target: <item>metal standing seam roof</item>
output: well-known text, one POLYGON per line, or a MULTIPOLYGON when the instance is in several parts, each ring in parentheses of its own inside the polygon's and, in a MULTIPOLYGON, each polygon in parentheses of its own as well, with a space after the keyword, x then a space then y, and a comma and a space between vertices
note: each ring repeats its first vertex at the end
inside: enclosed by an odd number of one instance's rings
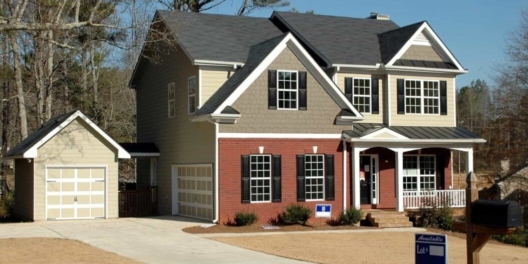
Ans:
POLYGON ((262 18, 198 13, 184 12, 177 12, 162 10, 158 10, 157 12, 187 52, 191 60, 204 60, 245 63, 248 59, 250 47, 254 45, 284 34, 267 18, 262 18))
POLYGON ((76 110, 52 118, 46 122, 38 129, 34 132, 30 134, 18 144, 7 153, 6 157, 16 156, 20 156, 22 155, 47 135, 61 124, 66 120, 72 115, 78 111, 76 110))
POLYGON ((386 126, 385 124, 377 123, 354 123, 354 130, 347 130, 343 132, 353 138, 359 138, 365 136, 383 128, 387 128, 410 139, 481 139, 480 136, 462 127, 426 127, 404 126, 386 126))
MULTIPOLYGON (((333 64, 375 65, 382 62, 380 51, 380 43, 378 39, 378 34, 400 28, 392 20, 383 20, 317 15, 287 12, 273 12, 279 21, 283 21, 287 29, 292 31, 296 37, 304 42, 323 55, 325 59, 333 64)), ((396 37, 391 37, 390 41, 394 41, 396 37)))

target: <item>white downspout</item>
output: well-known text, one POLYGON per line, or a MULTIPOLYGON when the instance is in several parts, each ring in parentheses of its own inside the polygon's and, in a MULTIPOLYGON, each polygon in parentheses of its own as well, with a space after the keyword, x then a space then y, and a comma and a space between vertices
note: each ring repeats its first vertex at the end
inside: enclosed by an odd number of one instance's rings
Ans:
POLYGON ((213 221, 213 223, 217 223, 219 219, 219 173, 218 169, 219 153, 219 143, 218 139, 219 131, 219 124, 215 122, 214 124, 215 126, 215 159, 214 163, 215 191, 215 217, 213 221))
POLYGON ((453 179, 454 181, 453 172, 453 150, 451 150, 450 153, 450 157, 451 161, 450 159, 451 175, 451 183, 449 187, 448 188, 450 189, 454 189, 454 184, 453 179))
POLYGON ((347 204, 347 196, 346 191, 347 187, 347 145, 345 140, 342 140, 343 146, 343 211, 346 210, 347 204))

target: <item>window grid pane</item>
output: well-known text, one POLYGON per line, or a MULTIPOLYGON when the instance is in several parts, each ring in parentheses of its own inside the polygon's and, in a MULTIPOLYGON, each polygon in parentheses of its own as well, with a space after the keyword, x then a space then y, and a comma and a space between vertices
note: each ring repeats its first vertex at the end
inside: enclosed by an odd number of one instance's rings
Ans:
POLYGON ((371 113, 370 105, 371 107, 371 88, 370 79, 359 79, 353 78, 353 104, 356 109, 360 112, 367 113, 371 113))
POLYGON ((406 80, 405 83, 405 99, 406 113, 421 113, 421 81, 410 80, 406 80))
POLYGON ((195 101, 196 93, 196 77, 194 76, 188 78, 188 112, 190 113, 194 113, 196 109, 196 99, 195 101))
POLYGON ((424 86, 424 113, 427 114, 438 114, 439 112, 439 82, 435 81, 425 81, 423 82, 424 86))
POLYGON ((404 191, 427 191, 436 189, 436 185, 435 156, 431 155, 405 155, 403 158, 403 171, 404 177, 403 179, 404 191))
POLYGON ((289 71, 278 71, 278 88, 277 90, 278 94, 277 98, 278 102, 278 109, 297 109, 298 83, 298 76, 297 72, 289 71))
POLYGON ((305 184, 306 200, 320 200, 324 199, 324 155, 305 155, 305 184))
POLYGON ((271 155, 250 155, 250 196, 251 202, 262 202, 271 201, 271 155))

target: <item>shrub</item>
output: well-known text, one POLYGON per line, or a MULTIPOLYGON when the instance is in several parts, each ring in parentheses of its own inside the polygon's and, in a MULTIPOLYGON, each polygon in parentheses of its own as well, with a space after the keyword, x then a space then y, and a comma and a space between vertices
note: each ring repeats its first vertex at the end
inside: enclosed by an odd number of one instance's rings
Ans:
POLYGON ((503 243, 516 245, 528 247, 528 229, 524 228, 517 228, 515 232, 513 234, 507 235, 496 235, 492 236, 492 238, 503 243))
POLYGON ((299 204, 292 204, 288 206, 285 209, 278 217, 279 222, 283 224, 290 225, 297 224, 302 225, 306 225, 307 221, 310 219, 312 212, 310 209, 299 204))
POLYGON ((7 194, 0 198, 0 219, 9 217, 13 214, 14 208, 14 197, 13 193, 7 193, 7 194))
POLYGON ((354 225, 361 221, 363 214, 361 210, 352 206, 345 210, 340 213, 338 220, 342 225, 354 225))
POLYGON ((242 226, 251 225, 257 222, 259 219, 256 213, 242 211, 236 213, 234 219, 234 224, 237 226, 242 226))
POLYGON ((447 230, 451 230, 451 226, 453 222, 454 217, 453 216, 454 210, 449 206, 449 202, 447 199, 442 201, 439 204, 432 199, 425 199, 422 204, 417 213, 416 224, 420 227, 426 227, 437 228, 447 230))

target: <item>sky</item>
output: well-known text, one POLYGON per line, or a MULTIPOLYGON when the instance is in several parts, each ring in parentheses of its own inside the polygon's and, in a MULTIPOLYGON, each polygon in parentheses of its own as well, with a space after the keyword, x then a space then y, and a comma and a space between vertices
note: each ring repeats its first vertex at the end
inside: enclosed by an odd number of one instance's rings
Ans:
MULTIPOLYGON (((372 12, 390 15, 391 20, 400 26, 404 26, 425 20, 427 21, 458 60, 469 72, 457 78, 457 88, 470 84, 472 80, 480 79, 484 80, 493 87, 493 73, 497 64, 506 62, 505 51, 508 36, 519 26, 521 19, 521 10, 528 10, 528 1, 522 0, 417 0, 316 0, 290 0, 291 6, 282 10, 287 11, 293 7, 302 12, 313 10, 316 14, 365 18, 372 12)), ((227 2, 208 11, 207 13, 228 14, 234 14, 237 10, 240 0, 227 0, 227 2)), ((269 17, 273 11, 268 9, 252 13, 250 16, 269 17)))

